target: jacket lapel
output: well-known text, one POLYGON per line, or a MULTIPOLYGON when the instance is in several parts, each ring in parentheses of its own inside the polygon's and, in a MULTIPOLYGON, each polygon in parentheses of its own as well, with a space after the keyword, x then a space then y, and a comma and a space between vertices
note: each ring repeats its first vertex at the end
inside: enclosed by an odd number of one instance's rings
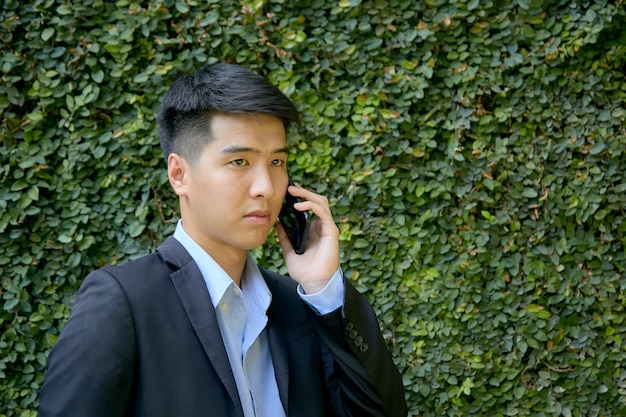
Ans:
POLYGON ((286 342, 280 330, 269 320, 268 327, 268 337, 271 355, 281 403, 287 415, 288 413, 288 396, 289 378, 288 355, 286 346, 286 342))
POLYGON ((157 249, 166 261, 175 267, 175 271, 171 274, 170 278, 192 326, 211 363, 227 390, 240 415, 244 416, 238 393, 213 306, 203 278, 196 264, 181 244, 174 238, 170 237, 157 249))
POLYGON ((268 322, 267 333, 273 365, 279 393, 280 399, 286 414, 288 415, 289 407, 288 401, 289 395, 289 368, 287 342, 284 336, 283 329, 280 325, 280 319, 282 315, 290 313, 282 310, 281 301, 283 296, 271 275, 261 267, 260 270, 272 294, 272 303, 268 311, 268 322))

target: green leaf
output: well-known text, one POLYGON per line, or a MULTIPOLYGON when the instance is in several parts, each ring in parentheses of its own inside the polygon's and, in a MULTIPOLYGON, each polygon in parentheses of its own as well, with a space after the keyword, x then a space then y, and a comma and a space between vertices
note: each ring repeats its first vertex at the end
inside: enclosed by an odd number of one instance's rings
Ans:
POLYGON ((62 234, 58 236, 58 241, 65 244, 72 242, 72 238, 70 236, 63 234, 62 234))
POLYGON ((33 186, 28 190, 27 194, 30 199, 35 201, 39 200, 39 189, 37 186, 33 186))
POLYGON ((176 1, 175 6, 178 12, 183 13, 185 13, 189 12, 189 7, 186 2, 182 1, 176 1))
POLYGON ((101 70, 99 70, 90 74, 93 80, 97 83, 101 83, 103 81, 104 77, 104 72, 101 70))
POLYGON ((597 155, 601 153, 606 147, 606 144, 602 142, 598 142, 600 143, 596 143, 590 148, 589 153, 592 155, 597 155))
POLYGON ((43 41, 47 41, 54 35, 55 31, 55 29, 53 28, 47 28, 42 31, 41 37, 43 41))
POLYGON ((44 118, 43 114, 40 112, 31 112, 33 113, 29 113, 27 116, 30 121, 37 122, 42 121, 44 118))
POLYGON ((140 235, 144 230, 146 225, 135 221, 130 224, 129 229, 129 233, 130 237, 136 237, 140 235))
POLYGON ((15 308, 19 303, 19 298, 10 298, 4 302, 3 308, 5 311, 9 311, 15 308))

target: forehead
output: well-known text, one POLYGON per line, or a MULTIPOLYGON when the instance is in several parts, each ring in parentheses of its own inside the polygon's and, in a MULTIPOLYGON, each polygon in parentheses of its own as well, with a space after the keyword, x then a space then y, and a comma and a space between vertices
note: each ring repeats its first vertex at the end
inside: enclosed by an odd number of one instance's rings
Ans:
POLYGON ((274 116, 262 114, 252 114, 232 115, 218 114, 213 116, 211 127, 213 139, 209 145, 215 148, 223 149, 240 147, 251 148, 263 152, 278 150, 286 150, 286 134, 284 125, 281 119, 274 116))

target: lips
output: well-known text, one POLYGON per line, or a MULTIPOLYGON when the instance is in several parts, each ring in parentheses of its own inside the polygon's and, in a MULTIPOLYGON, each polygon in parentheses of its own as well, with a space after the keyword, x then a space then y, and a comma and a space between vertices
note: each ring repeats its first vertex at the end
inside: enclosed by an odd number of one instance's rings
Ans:
POLYGON ((256 210, 245 215, 244 218, 249 222, 255 225, 267 225, 271 223, 272 219, 271 212, 268 210, 256 210))

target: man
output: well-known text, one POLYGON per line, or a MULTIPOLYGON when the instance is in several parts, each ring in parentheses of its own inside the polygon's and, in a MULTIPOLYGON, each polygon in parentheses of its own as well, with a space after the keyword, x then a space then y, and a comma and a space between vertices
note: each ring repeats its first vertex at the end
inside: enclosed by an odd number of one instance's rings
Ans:
POLYGON ((298 113, 289 99, 264 78, 237 65, 215 64, 176 81, 164 97, 158 117, 160 141, 166 159, 169 181, 179 198, 181 218, 174 233, 154 253, 120 266, 108 266, 91 273, 82 284, 70 317, 49 357, 48 369, 40 398, 39 417, 104 417, 123 416, 162 417, 229 416, 261 417, 304 416, 405 416, 407 412, 402 381, 385 346, 372 308, 343 277, 339 265, 338 229, 334 223, 327 199, 303 188, 288 185, 286 127, 298 121, 298 113), (256 264, 247 251, 263 244, 277 220, 286 192, 303 199, 295 208, 315 213, 305 253, 296 255, 280 222, 276 227, 290 277, 264 270, 256 264))

